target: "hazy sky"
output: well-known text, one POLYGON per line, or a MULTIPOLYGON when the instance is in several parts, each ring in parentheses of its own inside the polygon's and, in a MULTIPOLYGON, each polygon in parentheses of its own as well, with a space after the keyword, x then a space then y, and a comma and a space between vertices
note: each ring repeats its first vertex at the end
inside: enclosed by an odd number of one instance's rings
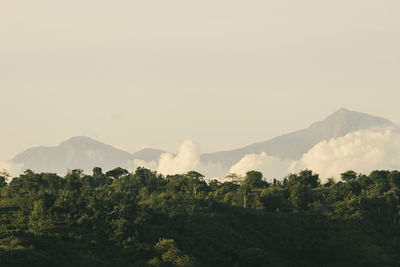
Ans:
POLYGON ((86 135, 131 152, 146 146, 175 151, 179 143, 188 138, 198 141, 203 152, 208 152, 238 147, 302 128, 342 107, 385 117, 400 123, 400 0, 338 0, 332 1, 310 0, 242 1, 233 0, 169 1, 75 0, 62 1, 46 0, 1 0, 0 5, 0 89, 1 103, 0 160, 9 159, 26 148, 39 145, 55 145, 72 136, 86 135))

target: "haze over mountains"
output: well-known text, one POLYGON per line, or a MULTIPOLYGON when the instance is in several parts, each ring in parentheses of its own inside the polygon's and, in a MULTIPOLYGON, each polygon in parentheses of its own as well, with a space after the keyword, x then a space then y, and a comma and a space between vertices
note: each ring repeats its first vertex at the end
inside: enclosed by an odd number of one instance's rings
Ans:
POLYGON ((35 171, 44 171, 62 173, 69 169, 76 169, 78 168, 88 170, 94 166, 101 166, 106 169, 112 168, 116 166, 126 167, 128 163, 132 158, 131 154, 125 151, 117 149, 109 145, 99 142, 88 137, 78 136, 80 137, 74 137, 62 143, 56 147, 37 147, 31 148, 14 157, 12 161, 16 164, 23 164, 25 169, 31 169, 35 171))
POLYGON ((352 111, 342 108, 329 116, 324 120, 316 122, 307 128, 280 136, 266 141, 257 143, 238 149, 220 152, 206 154, 202 155, 202 161, 208 162, 219 163, 226 167, 230 167, 247 154, 258 154, 264 152, 271 156, 277 157, 283 160, 299 160, 301 156, 318 143, 322 141, 344 136, 350 132, 377 127, 385 127, 394 125, 392 122, 386 119, 358 112, 352 111))
MULTIPOLYGON (((392 122, 386 119, 362 113, 352 111, 342 108, 329 116, 324 120, 314 123, 308 128, 283 135, 263 142, 255 143, 245 147, 232 150, 213 153, 202 154, 200 157, 202 164, 220 165, 223 170, 227 170, 245 156, 249 154, 259 154, 264 152, 271 156, 276 157, 282 160, 299 160, 302 156, 314 146, 322 141, 327 141, 333 138, 337 138, 342 137, 349 133, 360 130, 394 126, 392 122)), ((31 169, 38 172, 51 172, 64 173, 70 169, 82 169, 88 172, 95 167, 101 167, 106 170, 117 167, 121 167, 130 169, 134 168, 135 160, 140 160, 146 162, 157 161, 165 151, 149 148, 143 149, 133 154, 113 147, 113 146, 102 143, 87 137, 80 136, 72 138, 55 147, 37 147, 31 148, 19 154, 12 159, 12 163, 22 165, 22 169, 31 169)))

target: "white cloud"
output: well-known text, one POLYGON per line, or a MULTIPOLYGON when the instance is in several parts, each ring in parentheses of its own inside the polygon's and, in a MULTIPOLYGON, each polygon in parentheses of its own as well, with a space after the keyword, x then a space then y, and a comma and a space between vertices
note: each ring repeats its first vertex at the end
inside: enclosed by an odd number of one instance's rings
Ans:
POLYGON ((331 177, 340 178, 340 173, 350 170, 367 174, 373 170, 378 169, 400 169, 400 133, 394 129, 382 129, 380 130, 367 130, 354 132, 350 133, 343 137, 321 142, 316 145, 303 155, 300 161, 294 163, 291 167, 291 171, 295 172, 307 168, 319 173, 322 180, 331 177))
POLYGON ((230 168, 229 172, 238 174, 243 175, 248 171, 254 170, 262 172, 266 178, 276 178, 280 179, 286 175, 287 175, 289 168, 292 162, 287 160, 282 160, 276 157, 268 156, 264 151, 260 154, 250 154, 246 155, 238 162, 230 168))
MULTIPOLYGON (((229 173, 236 173, 242 175, 251 170, 261 171, 267 179, 276 178, 281 179, 289 173, 294 172, 298 172, 304 169, 310 169, 319 174, 322 181, 330 177, 340 178, 340 173, 350 170, 367 174, 373 170, 378 169, 400 169, 400 132, 393 128, 391 129, 379 129, 358 131, 350 133, 343 137, 321 142, 313 147, 306 153, 302 157, 299 161, 280 160, 279 158, 267 155, 266 153, 245 155, 242 159, 230 168, 229 173)), ((198 144, 188 139, 180 145, 179 151, 176 156, 167 153, 162 155, 158 161, 147 162, 138 160, 133 161, 135 166, 142 166, 154 170, 165 175, 171 174, 184 173, 193 170, 198 171, 209 178, 216 176, 222 178, 227 174, 229 170, 225 170, 218 164, 205 164, 200 161, 200 150, 198 144)))
POLYGON ((162 154, 159 159, 157 171, 165 175, 170 174, 185 173, 192 170, 200 170, 200 152, 198 144, 190 140, 186 140, 180 145, 178 153, 176 156, 168 153, 162 154))
POLYGON ((161 155, 158 161, 152 161, 148 162, 141 160, 134 160, 134 165, 135 167, 139 166, 154 170, 165 175, 182 174, 191 171, 197 171, 210 178, 216 176, 224 175, 225 173, 222 168, 219 164, 206 164, 201 163, 200 158, 200 149, 199 145, 195 142, 191 140, 186 140, 180 145, 179 150, 176 156, 169 153, 165 153, 161 155))

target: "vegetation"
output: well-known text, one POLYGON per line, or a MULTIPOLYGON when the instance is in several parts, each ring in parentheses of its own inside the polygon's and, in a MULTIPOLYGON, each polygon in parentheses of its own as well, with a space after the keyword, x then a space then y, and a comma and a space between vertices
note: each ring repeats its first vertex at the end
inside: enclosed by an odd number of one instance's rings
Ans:
POLYGON ((143 168, 138 168, 133 174, 119 167, 105 173, 99 168, 95 168, 92 175, 86 175, 80 170, 72 170, 64 177, 49 173, 35 173, 30 170, 6 183, 7 173, 0 173, 0 266, 7 266, 400 266, 400 171, 374 171, 368 176, 349 171, 342 174, 342 181, 336 182, 329 178, 327 183, 321 184, 318 175, 309 170, 287 176, 281 181, 266 182, 260 172, 250 171, 242 178, 233 174, 228 176, 229 180, 223 183, 215 180, 206 182, 201 174, 193 171, 182 175, 164 176, 143 168))

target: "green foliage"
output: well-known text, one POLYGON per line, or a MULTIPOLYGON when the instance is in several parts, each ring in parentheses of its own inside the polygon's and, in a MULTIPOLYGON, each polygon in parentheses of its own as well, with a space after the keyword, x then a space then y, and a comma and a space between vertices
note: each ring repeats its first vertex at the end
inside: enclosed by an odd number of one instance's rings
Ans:
POLYGON ((7 181, 6 183, 7 179, 11 178, 10 177, 10 174, 6 171, 1 171, 0 174, 0 188, 4 187, 7 185, 7 181))
POLYGON ((313 188, 315 188, 320 185, 319 176, 318 174, 314 174, 311 170, 304 170, 297 174, 290 174, 284 181, 284 185, 289 186, 296 184, 301 184, 308 187, 313 188))
POLYGON ((341 178, 342 180, 347 182, 355 180, 357 177, 357 173, 351 170, 347 171, 341 174, 341 178))
POLYGON ((193 258, 185 254, 179 249, 176 246, 173 239, 160 239, 154 247, 155 250, 159 257, 152 258, 150 261, 150 265, 157 266, 169 266, 190 267, 195 266, 195 262, 193 258))
POLYGON ((388 174, 388 179, 390 182, 392 188, 400 188, 400 172, 398 171, 393 171, 388 174))
POLYGON ((288 191, 286 189, 277 187, 276 186, 272 186, 270 187, 265 189, 261 191, 260 198, 261 196, 261 201, 265 209, 266 210, 271 212, 282 211, 286 211, 290 210, 290 203, 288 199, 287 198, 288 191))
POLYGON ((263 175, 261 172, 257 171, 250 171, 246 173, 245 179, 243 183, 244 184, 250 188, 252 189, 256 188, 260 188, 268 186, 268 184, 262 180, 263 176, 263 175))
POLYGON ((116 179, 122 178, 121 177, 121 176, 129 174, 129 172, 125 169, 119 167, 117 168, 116 168, 107 172, 106 171, 106 176, 112 177, 116 179))
POLYGON ((165 177, 144 168, 138 168, 133 174, 119 167, 104 173, 101 168, 94 168, 92 175, 85 175, 82 170, 72 170, 64 177, 49 173, 36 173, 28 169, 20 177, 15 177, 7 184, 8 176, 0 173, 0 266, 7 266, 400 266, 400 171, 374 171, 368 176, 349 171, 342 174, 342 181, 336 182, 331 179, 321 186, 318 175, 309 170, 290 175, 282 181, 274 180, 271 184, 264 180, 261 172, 249 171, 243 179, 236 175, 229 175, 230 181, 205 181, 203 175, 195 171, 165 177))

